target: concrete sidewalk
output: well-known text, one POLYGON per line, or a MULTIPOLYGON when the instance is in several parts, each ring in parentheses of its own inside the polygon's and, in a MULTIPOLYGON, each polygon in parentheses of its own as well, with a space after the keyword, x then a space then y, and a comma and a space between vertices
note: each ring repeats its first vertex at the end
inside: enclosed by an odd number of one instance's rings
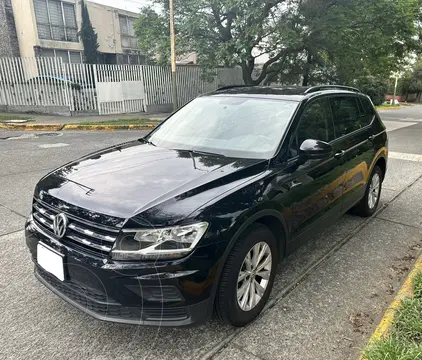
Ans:
POLYGON ((422 192, 422 164, 404 161, 390 160, 390 169, 383 189, 382 204, 384 208, 377 216, 366 221, 358 218, 345 216, 334 226, 301 249, 281 265, 273 294, 277 294, 273 306, 259 319, 244 329, 239 330, 211 352, 213 359, 245 359, 252 360, 265 359, 316 360, 359 359, 359 354, 382 315, 420 252, 422 244, 422 221, 420 216, 421 206, 416 200, 422 192), (307 273, 301 277, 292 276, 293 269, 308 261, 307 273), (345 226, 344 222, 350 222, 349 235, 342 239, 336 234, 336 230, 345 226), (326 247, 331 250, 321 254, 318 250, 326 247), (306 258, 305 254, 316 254, 317 258, 306 258), (314 251, 305 250, 310 247, 314 251))
POLYGON ((115 120, 120 119, 145 119, 164 120, 171 114, 167 113, 157 113, 153 114, 145 113, 118 114, 108 115, 86 115, 70 116, 48 115, 31 114, 13 113, 0 113, 0 116, 6 116, 9 118, 13 119, 14 115, 18 118, 27 117, 34 121, 28 122, 31 124, 75 124, 83 122, 102 122, 115 120))

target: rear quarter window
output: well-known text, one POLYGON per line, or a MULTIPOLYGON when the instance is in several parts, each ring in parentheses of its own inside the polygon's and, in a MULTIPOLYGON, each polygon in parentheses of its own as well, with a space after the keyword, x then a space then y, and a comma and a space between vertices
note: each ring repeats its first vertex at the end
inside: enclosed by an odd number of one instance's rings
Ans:
POLYGON ((375 115, 375 111, 372 103, 368 98, 364 97, 360 97, 360 101, 363 107, 365 113, 365 117, 363 122, 362 123, 363 126, 367 126, 368 125, 372 122, 373 118, 375 115))

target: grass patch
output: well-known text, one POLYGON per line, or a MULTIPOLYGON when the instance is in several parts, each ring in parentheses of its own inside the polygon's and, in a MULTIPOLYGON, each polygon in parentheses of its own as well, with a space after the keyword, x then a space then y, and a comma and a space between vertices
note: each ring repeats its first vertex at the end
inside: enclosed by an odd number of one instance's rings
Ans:
POLYGON ((410 346, 405 346, 399 341, 393 338, 389 338, 369 345, 364 352, 363 358, 367 360, 413 360, 422 359, 422 346, 417 344, 410 346))
POLYGON ((413 279, 413 298, 403 300, 400 305, 395 314, 391 329, 387 337, 370 344, 364 350, 362 356, 363 360, 422 360, 422 271, 413 279))
POLYGON ((392 329, 391 336, 401 342, 422 344, 422 300, 414 298, 412 299, 405 299, 402 303, 395 316, 392 329))
POLYGON ((8 116, 10 115, 5 116, 1 115, 0 118, 0 122, 4 121, 13 120, 30 120, 31 118, 32 117, 26 116, 8 116))
POLYGON ((119 119, 107 121, 95 122, 82 122, 75 125, 141 125, 149 123, 159 123, 163 120, 151 119, 143 119, 137 118, 139 119, 134 118, 136 119, 119 119))
MULTIPOLYGON (((418 273, 413 282, 414 293, 414 297, 418 299, 422 299, 422 272, 420 273, 418 273)), ((421 320, 422 322, 422 319, 421 320)))

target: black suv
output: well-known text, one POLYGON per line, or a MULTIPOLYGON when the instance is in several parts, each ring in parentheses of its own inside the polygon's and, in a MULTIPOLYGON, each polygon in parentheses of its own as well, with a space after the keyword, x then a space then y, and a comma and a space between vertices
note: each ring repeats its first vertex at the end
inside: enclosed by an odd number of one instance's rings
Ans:
POLYGON ((53 292, 78 308, 99 319, 132 324, 178 326, 204 322, 213 314, 235 326, 242 326, 253 320, 262 310, 269 297, 279 261, 350 209, 360 216, 370 216, 376 211, 387 166, 387 136, 386 129, 369 98, 356 89, 337 86, 306 87, 230 87, 199 97, 172 115, 146 137, 94 153, 61 167, 41 179, 35 190, 32 213, 26 225, 26 241, 34 260, 36 277, 53 292))

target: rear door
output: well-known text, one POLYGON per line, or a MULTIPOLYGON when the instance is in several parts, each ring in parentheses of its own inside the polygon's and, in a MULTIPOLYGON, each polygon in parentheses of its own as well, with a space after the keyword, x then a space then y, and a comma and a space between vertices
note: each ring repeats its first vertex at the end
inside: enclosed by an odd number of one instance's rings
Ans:
POLYGON ((346 172, 345 177, 343 193, 343 212, 345 212, 357 203, 364 195, 369 174, 370 166, 375 155, 372 136, 371 124, 375 115, 370 113, 364 108, 358 95, 350 94, 340 94, 331 97, 330 101, 334 122, 335 135, 336 139, 333 143, 336 147, 338 156, 342 156, 346 172))

